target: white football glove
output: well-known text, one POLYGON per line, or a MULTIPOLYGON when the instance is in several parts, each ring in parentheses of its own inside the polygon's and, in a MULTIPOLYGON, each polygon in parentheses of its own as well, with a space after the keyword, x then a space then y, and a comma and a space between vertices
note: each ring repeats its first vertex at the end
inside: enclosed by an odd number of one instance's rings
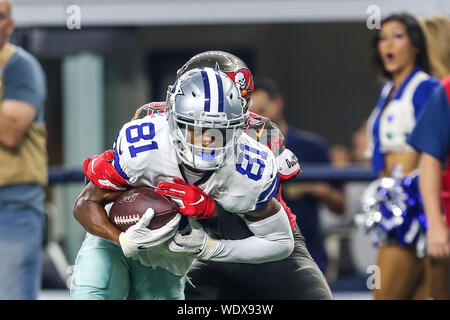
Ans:
POLYGON ((174 238, 170 241, 169 246, 169 250, 174 253, 179 253, 196 256, 200 259, 207 260, 211 258, 217 251, 220 248, 221 244, 219 241, 213 239, 207 234, 199 223, 193 218, 189 218, 189 223, 192 229, 190 233, 186 235, 182 235, 181 233, 177 232, 174 238))
POLYGON ((135 225, 130 227, 119 235, 119 241, 123 252, 126 257, 131 257, 135 255, 140 251, 157 246, 167 241, 175 235, 181 216, 182 215, 178 214, 164 226, 155 230, 148 229, 147 227, 154 215, 154 210, 150 207, 135 225))

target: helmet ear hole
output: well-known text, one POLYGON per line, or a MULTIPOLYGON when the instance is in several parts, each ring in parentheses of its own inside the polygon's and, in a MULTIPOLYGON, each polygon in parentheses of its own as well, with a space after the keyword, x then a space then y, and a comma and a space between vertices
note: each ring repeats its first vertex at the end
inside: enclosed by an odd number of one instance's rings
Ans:
POLYGON ((192 91, 192 96, 195 97, 196 97, 196 95, 194 91, 192 91))

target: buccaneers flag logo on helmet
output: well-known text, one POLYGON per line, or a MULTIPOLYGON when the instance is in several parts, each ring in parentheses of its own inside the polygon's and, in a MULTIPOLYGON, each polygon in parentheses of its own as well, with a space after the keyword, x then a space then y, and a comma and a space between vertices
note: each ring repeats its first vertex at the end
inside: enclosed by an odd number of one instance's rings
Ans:
POLYGON ((254 85, 252 76, 249 70, 245 68, 241 68, 235 72, 230 72, 226 73, 235 83, 238 88, 240 89, 242 98, 247 99, 245 98, 250 97, 253 92, 254 88, 254 85))

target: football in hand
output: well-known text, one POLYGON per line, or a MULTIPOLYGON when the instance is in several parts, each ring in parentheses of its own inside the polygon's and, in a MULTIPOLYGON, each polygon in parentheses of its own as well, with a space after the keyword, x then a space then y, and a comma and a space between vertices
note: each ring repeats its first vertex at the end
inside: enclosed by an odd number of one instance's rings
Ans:
POLYGON ((178 212, 178 207, 170 198, 157 194, 152 187, 134 187, 123 193, 113 204, 109 213, 109 220, 120 230, 124 232, 131 226, 138 222, 138 221, 144 214, 148 208, 153 208, 154 212, 154 216, 148 226, 149 229, 154 230, 160 228, 169 222, 178 212))

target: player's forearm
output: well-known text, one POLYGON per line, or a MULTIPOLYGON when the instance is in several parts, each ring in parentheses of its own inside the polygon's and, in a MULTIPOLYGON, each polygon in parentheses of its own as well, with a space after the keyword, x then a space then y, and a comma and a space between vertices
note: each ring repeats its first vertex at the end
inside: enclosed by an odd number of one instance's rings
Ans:
POLYGON ((85 230, 90 233, 101 237, 119 244, 119 239, 120 231, 110 222, 108 218, 105 210, 103 206, 95 202, 82 200, 78 200, 74 208, 74 216, 78 222, 82 225, 85 230))
POLYGON ((288 257, 292 253, 290 241, 289 239, 279 239, 275 241, 272 241, 253 236, 242 240, 221 240, 221 245, 220 252, 208 260, 220 262, 246 263, 251 264, 257 264, 280 260, 288 257))
POLYGON ((419 188, 424 202, 424 207, 428 222, 430 225, 434 225, 442 223, 441 204, 440 196, 441 192, 441 175, 442 165, 438 160, 424 152, 421 157, 420 166, 419 188))
POLYGON ((286 258, 292 253, 294 246, 293 236, 291 227, 285 211, 281 206, 279 211, 275 214, 265 219, 257 221, 246 221, 247 225, 255 236, 240 240, 218 240, 219 244, 214 252, 208 260, 223 262, 247 263, 256 264, 279 260, 286 258))

